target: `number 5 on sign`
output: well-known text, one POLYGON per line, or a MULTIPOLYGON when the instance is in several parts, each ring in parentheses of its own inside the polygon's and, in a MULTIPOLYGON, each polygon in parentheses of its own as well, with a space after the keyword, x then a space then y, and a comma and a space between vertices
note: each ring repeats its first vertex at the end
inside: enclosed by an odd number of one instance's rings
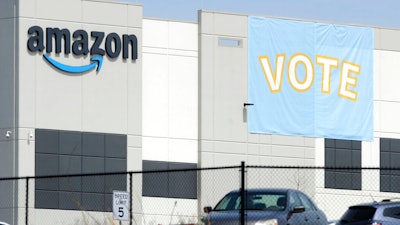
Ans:
POLYGON ((119 220, 128 221, 130 217, 129 213, 130 213, 129 209, 130 203, 130 196, 128 192, 120 191, 113 191, 113 216, 114 220, 119 220))

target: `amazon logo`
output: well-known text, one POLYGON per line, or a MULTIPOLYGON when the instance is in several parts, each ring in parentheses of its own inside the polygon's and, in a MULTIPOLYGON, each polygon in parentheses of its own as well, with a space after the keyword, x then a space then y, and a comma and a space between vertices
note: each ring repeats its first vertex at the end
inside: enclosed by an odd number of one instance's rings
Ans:
POLYGON ((122 51, 122 60, 136 60, 138 57, 138 50, 137 37, 132 34, 126 34, 122 35, 122 39, 117 33, 110 33, 106 35, 104 32, 94 31, 90 32, 90 36, 85 30, 77 30, 72 33, 67 29, 52 28, 48 28, 44 31, 40 26, 33 26, 28 29, 28 36, 27 47, 30 52, 41 52, 45 51, 42 58, 52 66, 59 70, 69 73, 81 74, 92 70, 96 68, 96 71, 99 72, 103 63, 103 57, 106 55, 112 59, 119 57, 122 51), (57 55, 63 52, 67 55, 72 54, 79 56, 85 56, 89 54, 91 55, 90 61, 85 65, 68 65, 59 62, 48 54, 54 51, 57 55))

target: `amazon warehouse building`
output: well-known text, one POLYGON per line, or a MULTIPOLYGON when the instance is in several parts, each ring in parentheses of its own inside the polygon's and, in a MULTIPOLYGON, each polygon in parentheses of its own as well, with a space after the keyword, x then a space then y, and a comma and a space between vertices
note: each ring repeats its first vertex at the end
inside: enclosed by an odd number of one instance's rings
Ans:
MULTIPOLYGON (((275 18, 264 16, 199 10, 197 23, 143 17, 144 5, 105 0, 0 0, 0 178, 0 220, 12 224, 117 224, 110 209, 113 190, 126 191, 132 189, 132 215, 134 224, 163 224, 198 223, 204 205, 214 205, 228 191, 240 187, 238 182, 233 185, 226 181, 240 173, 218 176, 218 171, 178 177, 170 176, 167 182, 154 176, 136 175, 121 182, 83 177, 49 181, 33 179, 28 183, 4 178, 56 175, 222 167, 239 165, 276 166, 377 168, 400 167, 400 30, 386 28, 275 18), (178 215, 192 215, 191 220, 178 215), (178 180, 186 185, 175 185, 178 180)), ((308 186, 303 189, 327 215, 328 219, 337 219, 350 204, 400 196, 400 174, 373 170, 329 171, 323 169, 307 173, 308 186)), ((296 188, 296 184, 282 181, 278 173, 270 186, 296 188)), ((262 187, 262 183, 253 181, 251 185, 262 187)))

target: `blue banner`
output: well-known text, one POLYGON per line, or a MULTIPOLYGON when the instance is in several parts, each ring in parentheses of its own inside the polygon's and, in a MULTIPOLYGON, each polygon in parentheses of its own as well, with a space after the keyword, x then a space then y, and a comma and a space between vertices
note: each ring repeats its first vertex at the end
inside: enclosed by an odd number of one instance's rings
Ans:
POLYGON ((318 23, 253 17, 249 17, 249 33, 248 38, 249 54, 248 59, 249 93, 249 102, 255 104, 249 108, 248 128, 250 133, 259 133, 319 137, 354 140, 373 140, 373 29, 369 28, 318 23))

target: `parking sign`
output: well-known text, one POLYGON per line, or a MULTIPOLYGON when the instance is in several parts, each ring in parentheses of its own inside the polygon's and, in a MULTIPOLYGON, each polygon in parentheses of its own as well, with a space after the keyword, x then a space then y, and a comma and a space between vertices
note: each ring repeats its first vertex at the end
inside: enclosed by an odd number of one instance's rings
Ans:
POLYGON ((130 201, 130 196, 128 192, 120 191, 113 191, 113 216, 114 220, 117 220, 128 221, 130 217, 129 211, 130 201))

